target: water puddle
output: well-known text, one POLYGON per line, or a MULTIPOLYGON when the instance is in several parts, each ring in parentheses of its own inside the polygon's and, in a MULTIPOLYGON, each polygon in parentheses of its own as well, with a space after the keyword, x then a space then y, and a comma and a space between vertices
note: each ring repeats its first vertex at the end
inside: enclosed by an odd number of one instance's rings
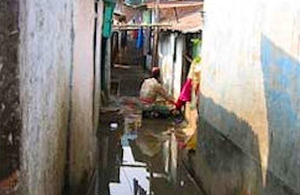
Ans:
POLYGON ((144 195, 163 195, 168 194, 177 195, 188 195, 201 194, 189 179, 187 173, 182 166, 180 156, 181 156, 174 132, 174 126, 172 121, 153 119, 142 120, 141 113, 123 113, 119 117, 117 113, 105 114, 108 120, 101 124, 106 126, 107 130, 102 132, 99 139, 100 149, 100 194, 111 195, 133 195, 137 194, 144 195))

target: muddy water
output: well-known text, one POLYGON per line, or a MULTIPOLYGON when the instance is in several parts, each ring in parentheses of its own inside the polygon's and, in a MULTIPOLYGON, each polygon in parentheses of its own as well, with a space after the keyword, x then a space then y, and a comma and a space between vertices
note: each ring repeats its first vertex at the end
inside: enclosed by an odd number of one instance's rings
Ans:
POLYGON ((178 144, 174 135, 174 126, 172 121, 153 119, 142 120, 140 113, 126 113, 118 114, 113 112, 109 114, 106 113, 102 118, 106 117, 106 121, 102 121, 102 125, 99 136, 100 152, 100 183, 99 194, 124 195, 145 194, 166 195, 164 194, 181 195, 195 195, 201 193, 189 177, 181 161, 181 152, 179 149, 178 144))

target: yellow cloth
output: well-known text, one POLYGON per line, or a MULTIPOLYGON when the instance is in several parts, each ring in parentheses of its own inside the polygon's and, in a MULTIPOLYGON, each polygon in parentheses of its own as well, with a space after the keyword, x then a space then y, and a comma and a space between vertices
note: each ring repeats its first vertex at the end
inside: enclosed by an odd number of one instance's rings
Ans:
POLYGON ((186 144, 187 149, 194 149, 196 148, 197 138, 198 120, 198 111, 191 106, 191 103, 188 102, 186 105, 185 113, 185 117, 188 123, 186 127, 182 129, 182 130, 186 136, 185 142, 186 144))
POLYGON ((188 79, 192 79, 192 98, 191 102, 186 104, 185 115, 186 121, 187 119, 188 124, 183 130, 183 131, 186 135, 186 148, 189 149, 196 149, 197 141, 198 118, 197 103, 198 99, 198 95, 196 91, 198 86, 199 86, 201 78, 201 57, 199 61, 194 60, 191 65, 190 68, 188 75, 188 79))
POLYGON ((193 83, 198 84, 200 83, 201 69, 201 60, 198 62, 197 62, 194 60, 191 64, 188 75, 189 80, 190 79, 192 79, 193 83))

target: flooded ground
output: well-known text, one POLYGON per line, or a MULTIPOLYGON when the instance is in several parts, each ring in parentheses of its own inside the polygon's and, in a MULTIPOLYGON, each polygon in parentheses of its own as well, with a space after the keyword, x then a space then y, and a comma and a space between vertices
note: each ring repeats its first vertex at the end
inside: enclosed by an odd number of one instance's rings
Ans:
POLYGON ((134 43, 131 42, 125 50, 118 54, 112 67, 112 95, 110 98, 110 103, 106 103, 100 114, 100 129, 98 134, 100 151, 99 158, 99 172, 100 182, 98 190, 100 195, 133 195, 137 194, 174 195, 203 195, 200 189, 193 181, 186 169, 183 163, 183 150, 180 149, 180 143, 175 124, 172 119, 143 119, 140 111, 131 104, 135 100, 139 93, 140 86, 147 73, 143 68, 142 62, 134 43))
POLYGON ((202 194, 198 187, 193 181, 182 163, 181 152, 175 135, 174 124, 172 120, 149 119, 142 119, 141 114, 134 110, 128 111, 125 107, 121 106, 120 108, 108 108, 103 110, 101 132, 99 135, 100 140, 100 162, 102 162, 100 168, 100 194, 113 195, 149 194, 162 195, 168 194, 177 195, 197 195, 202 194))

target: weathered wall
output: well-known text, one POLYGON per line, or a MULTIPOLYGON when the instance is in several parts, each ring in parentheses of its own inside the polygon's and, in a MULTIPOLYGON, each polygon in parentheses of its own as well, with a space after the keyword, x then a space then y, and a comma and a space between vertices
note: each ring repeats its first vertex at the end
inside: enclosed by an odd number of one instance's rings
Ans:
POLYGON ((174 54, 175 36, 173 33, 163 32, 164 33, 160 33, 158 44, 158 51, 159 55, 158 64, 161 70, 161 80, 166 90, 171 94, 173 94, 173 73, 174 67, 173 69, 174 59, 174 54))
POLYGON ((72 108, 70 134, 70 185, 72 194, 84 194, 86 189, 82 186, 87 186, 94 174, 95 169, 96 141, 96 130, 94 127, 94 107, 94 66, 94 46, 95 14, 94 1, 92 0, 87 1, 78 0, 74 1, 74 13, 73 17, 74 25, 74 44, 72 89, 72 103, 71 101, 72 108))
POLYGON ((22 128, 22 178, 21 182, 22 186, 22 194, 38 195, 42 194, 47 195, 61 194, 64 182, 64 171, 66 151, 66 137, 69 107, 70 81, 70 75, 72 63, 72 0, 61 0, 45 1, 33 0, 31 1, 20 1, 20 45, 19 49, 20 53, 20 91, 22 110, 22 119, 23 123, 22 128))
POLYGON ((13 171, 19 167, 19 138, 21 130, 21 126, 19 96, 19 79, 18 75, 19 73, 17 53, 18 55, 18 1, 16 0, 11 1, 7 0, 2 0, 0 3, 0 181, 8 176, 13 171))
MULTIPOLYGON (((100 50, 95 48, 100 48, 100 36, 95 36, 94 31, 102 27, 95 28, 95 1, 85 1, 60 0, 48 1, 34 1, 20 1, 20 44, 19 48, 20 54, 20 94, 22 113, 22 129, 21 190, 21 194, 53 195, 62 194, 64 188, 73 194, 85 194, 88 190, 90 181, 93 180, 96 167, 96 133, 99 103, 100 73, 100 59, 100 50)), ((100 19, 103 13, 99 12, 100 19)))
POLYGON ((300 95, 300 65, 299 61, 300 53, 299 47, 300 33, 300 6, 298 2, 291 0, 268 1, 250 0, 235 1, 206 0, 205 5, 206 17, 203 44, 203 67, 201 87, 200 112, 199 145, 197 174, 208 194, 300 194, 300 140, 300 95))
POLYGON ((161 70, 161 78, 164 86, 169 93, 173 95, 176 100, 179 97, 181 88, 182 76, 183 59, 182 55, 184 51, 184 35, 182 34, 173 33, 167 32, 163 32, 165 33, 160 33, 160 36, 158 44, 159 54, 159 66, 161 70))

